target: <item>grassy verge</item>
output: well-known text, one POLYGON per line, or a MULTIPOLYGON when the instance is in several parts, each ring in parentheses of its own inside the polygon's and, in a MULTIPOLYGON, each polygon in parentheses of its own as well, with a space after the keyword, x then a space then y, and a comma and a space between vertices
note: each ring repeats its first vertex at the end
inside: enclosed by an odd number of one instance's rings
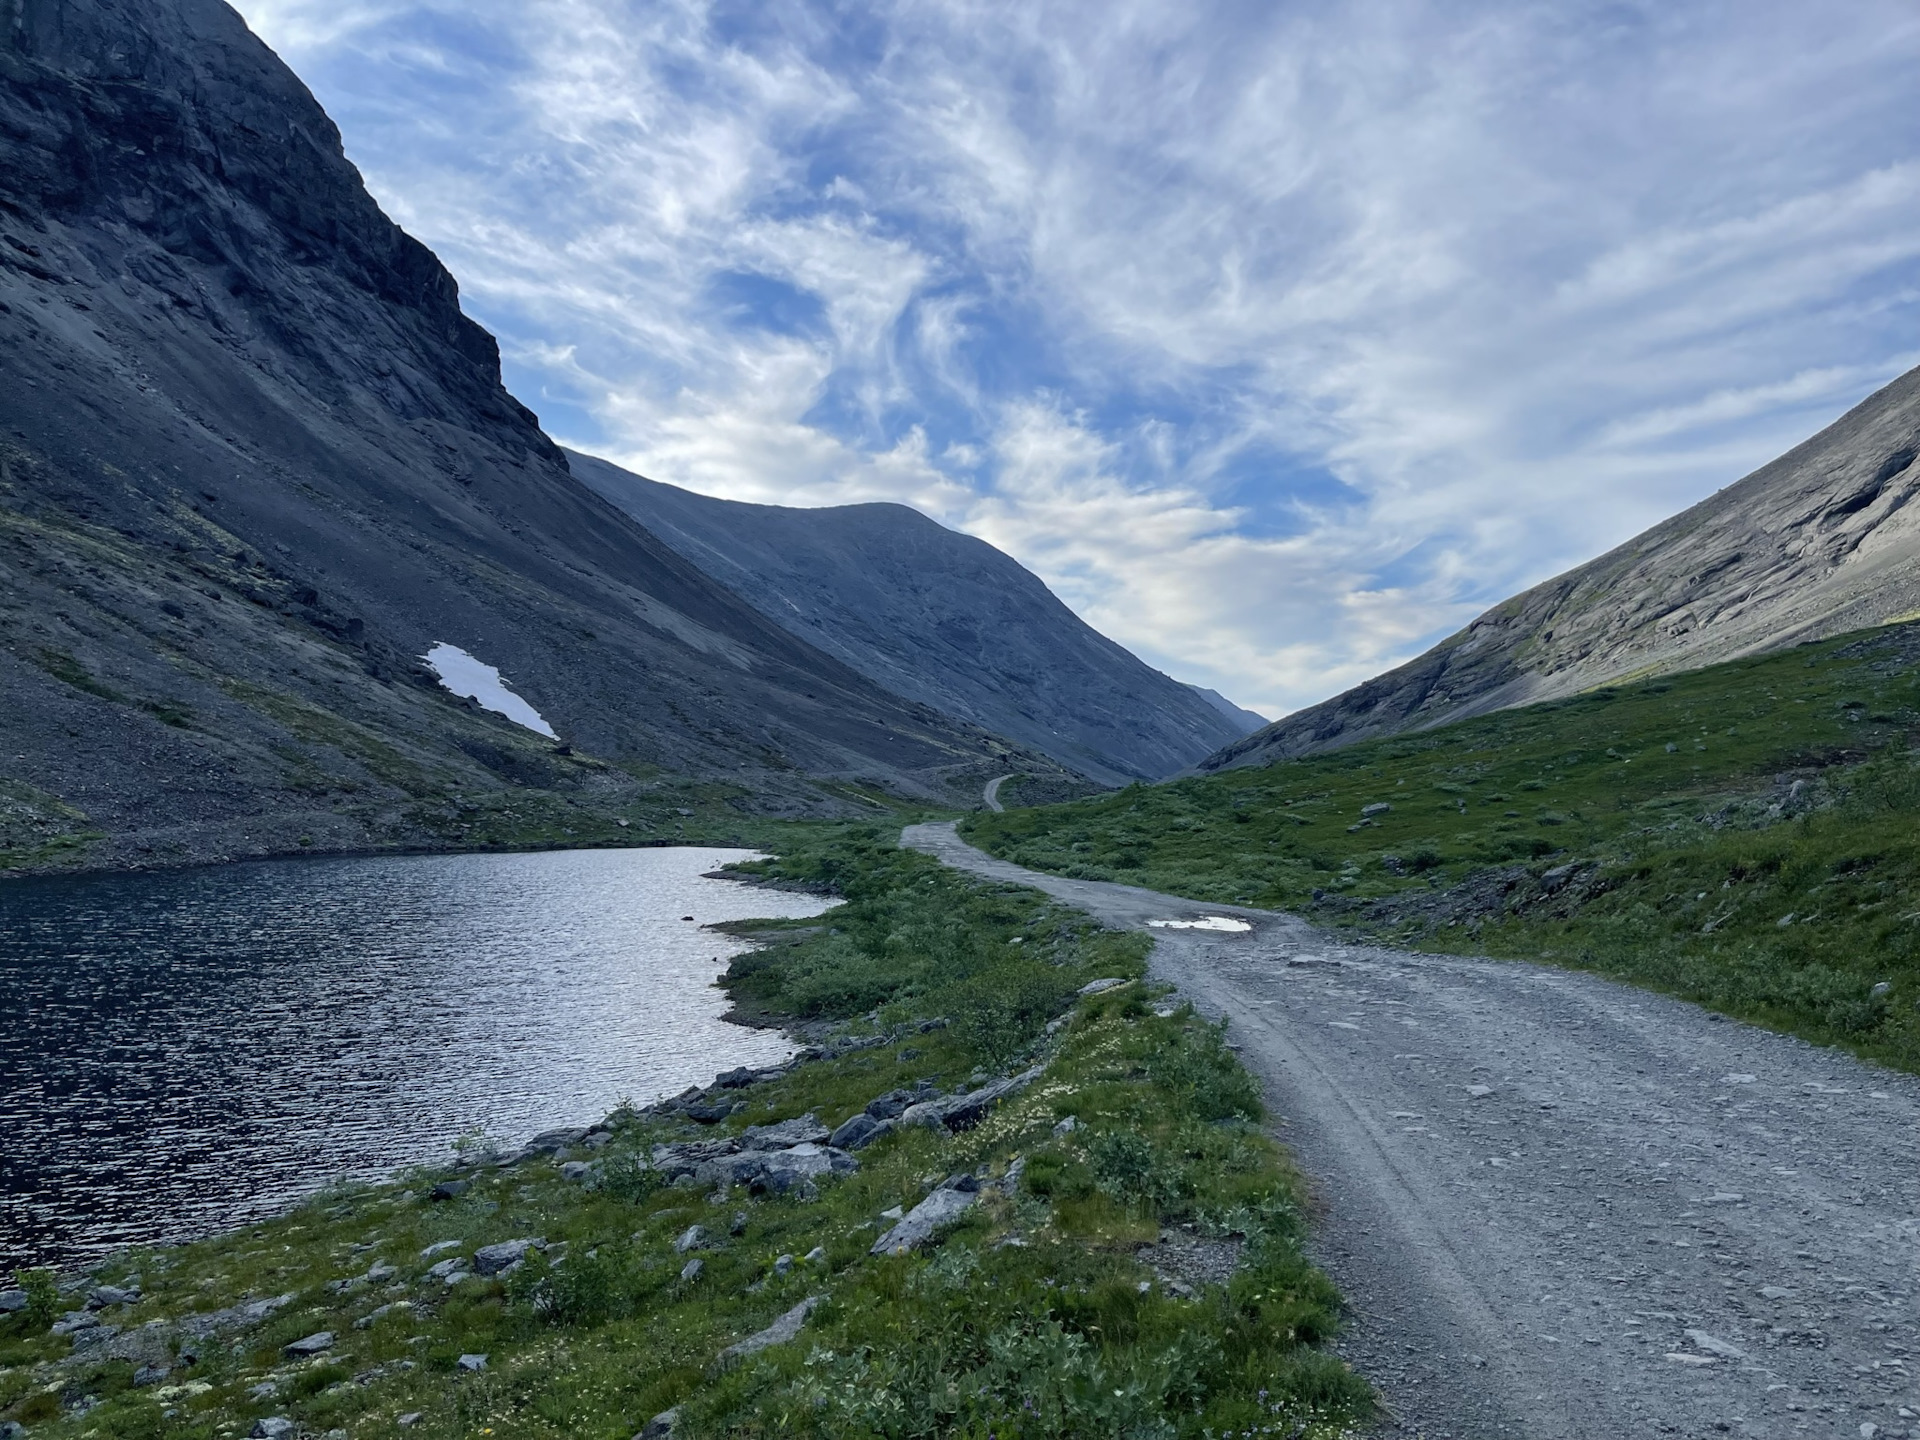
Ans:
POLYGON ((727 980, 738 1001, 803 1019, 824 1044, 821 1056, 747 1086, 709 1092, 736 1112, 705 1128, 672 1109, 617 1114, 612 1141, 576 1156, 597 1168, 583 1181, 556 1168, 568 1155, 464 1172, 471 1186, 451 1200, 428 1198, 438 1174, 322 1196, 286 1218, 197 1244, 118 1257, 85 1283, 141 1281, 141 1299, 103 1313, 122 1333, 79 1351, 45 1327, 76 1295, 0 1322, 0 1419, 54 1437, 245 1436, 260 1420, 283 1416, 308 1435, 630 1437, 655 1414, 680 1406, 679 1435, 881 1437, 1338 1435, 1366 1409, 1363 1384, 1316 1346, 1336 1324, 1337 1296, 1301 1256, 1298 1181, 1260 1127, 1258 1091, 1211 1027, 1148 992, 1141 939, 1104 932, 1030 891, 973 882, 894 846, 890 828, 795 831, 784 859, 761 866, 770 882, 834 886, 847 900, 825 920, 761 926, 777 943, 735 964, 727 980), (812 1198, 669 1184, 646 1162, 655 1144, 703 1139, 809 1113, 833 1125, 895 1088, 949 1091, 1037 1063, 1045 1071, 970 1130, 903 1128, 860 1151, 858 1173, 820 1181, 812 1198), (978 1178, 980 1199, 926 1250, 901 1257, 869 1254, 888 1217, 958 1173, 978 1178), (509 1275, 444 1284, 428 1267, 486 1244, 527 1236, 548 1242, 509 1275), (797 1338, 729 1367, 720 1352, 813 1296, 824 1297, 797 1338), (194 1341, 190 1319, 281 1294, 292 1297, 271 1315, 194 1341), (282 1347, 323 1330, 335 1338, 323 1354, 293 1360, 282 1347), (684 1253, 674 1239, 698 1224, 710 1238, 684 1253), (1089 997, 1080 988, 1100 977, 1128 982, 1089 997))
POLYGON ((1920 627, 1903 625, 1339 751, 1065 806, 973 818, 963 827, 976 844, 1033 868, 1141 884, 1197 898, 1293 909, 1410 945, 1552 961, 1602 970, 1910 1070, 1920 1070, 1920 780, 1914 749, 1920 714, 1920 627))

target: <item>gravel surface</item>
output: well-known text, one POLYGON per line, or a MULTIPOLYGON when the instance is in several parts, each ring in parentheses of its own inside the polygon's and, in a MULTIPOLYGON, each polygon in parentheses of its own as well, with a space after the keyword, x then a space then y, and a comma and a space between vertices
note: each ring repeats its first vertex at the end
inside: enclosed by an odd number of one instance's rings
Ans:
POLYGON ((1155 974, 1231 1025, 1230 1035, 1263 1083, 1280 1132, 1316 1185, 1315 1254, 1347 1294, 1354 1315, 1339 1348, 1380 1390, 1391 1413, 1383 1435, 1614 1440, 1635 1435, 1920 1438, 1920 1081, 1595 976, 1518 963, 1431 956, 1345 943, 1289 915, 1196 903, 1128 887, 1045 876, 983 855, 944 825, 911 826, 902 841, 976 874, 1033 885, 1118 927, 1215 913, 1253 921, 1250 933, 1156 930, 1155 974))

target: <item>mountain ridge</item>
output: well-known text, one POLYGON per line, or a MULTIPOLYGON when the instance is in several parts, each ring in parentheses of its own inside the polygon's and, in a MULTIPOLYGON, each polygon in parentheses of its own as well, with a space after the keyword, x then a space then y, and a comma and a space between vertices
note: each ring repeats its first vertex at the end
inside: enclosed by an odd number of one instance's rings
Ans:
POLYGON ((723 780, 771 812, 858 813, 833 787, 848 781, 940 802, 970 803, 986 776, 1014 769, 1069 783, 1047 758, 889 693, 765 618, 573 478, 535 417, 503 389, 494 339, 462 312, 453 276, 381 211, 344 155, 337 130, 299 80, 218 0, 0 0, 0 627, 0 700, 11 720, 0 768, 0 852, 38 854, 36 836, 93 834, 88 863, 140 865, 289 851, 445 843, 451 789, 630 796, 661 772, 723 780), (420 661, 434 642, 453 643, 499 669, 568 743, 558 748, 455 700, 420 661))
POLYGON ((706 496, 634 474, 604 459, 568 450, 572 472, 692 562, 792 633, 835 656, 886 689, 1006 735, 1106 785, 1161 778, 1194 764, 1245 729, 1216 702, 1154 669, 1079 619, 1035 575, 983 540, 948 529, 908 506, 880 503, 810 508, 750 504, 706 496))
POLYGON ((1421 655, 1325 702, 1295 712, 1209 756, 1199 768, 1209 771, 1323 751, 1377 736, 1431 728, 1457 719, 1750 655, 1911 617, 1920 609, 1920 509, 1907 506, 1920 487, 1920 367, 1896 378, 1785 455, 1613 549, 1499 604, 1421 655))

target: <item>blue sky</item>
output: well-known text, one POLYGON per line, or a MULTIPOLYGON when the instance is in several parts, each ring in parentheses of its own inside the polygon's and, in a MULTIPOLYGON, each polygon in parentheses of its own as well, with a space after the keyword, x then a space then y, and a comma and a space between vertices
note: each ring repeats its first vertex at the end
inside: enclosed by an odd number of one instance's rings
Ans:
POLYGON ((1920 132, 1913 115, 1920 14, 1908 0, 1846 4, 1431 0, 1301 3, 742 0, 240 0, 239 9, 315 89, 382 204, 449 264, 472 314, 501 337, 509 384, 559 439, 662 480, 726 497, 805 505, 896 499, 997 544, 1040 574, 1082 616, 1156 665, 1274 716, 1338 691, 1414 653, 1498 599, 1593 555, 1766 462, 1920 359, 1920 132))

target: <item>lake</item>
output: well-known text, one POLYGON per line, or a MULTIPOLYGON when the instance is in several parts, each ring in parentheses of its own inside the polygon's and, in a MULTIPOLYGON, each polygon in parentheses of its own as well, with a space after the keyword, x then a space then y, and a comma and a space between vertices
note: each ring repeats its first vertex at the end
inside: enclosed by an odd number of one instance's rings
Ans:
POLYGON ((481 855, 294 860, 135 874, 0 883, 0 1275, 23 1263, 73 1262, 130 1244, 198 1236, 280 1208, 336 1178, 375 1179, 414 1163, 446 1160, 463 1134, 517 1141, 547 1127, 597 1121, 624 1098, 645 1104, 737 1066, 778 1063, 794 1048, 782 1035, 723 1023, 725 996, 711 983, 744 944, 700 927, 727 919, 816 916, 831 902, 703 876, 752 852, 692 847, 481 855))

